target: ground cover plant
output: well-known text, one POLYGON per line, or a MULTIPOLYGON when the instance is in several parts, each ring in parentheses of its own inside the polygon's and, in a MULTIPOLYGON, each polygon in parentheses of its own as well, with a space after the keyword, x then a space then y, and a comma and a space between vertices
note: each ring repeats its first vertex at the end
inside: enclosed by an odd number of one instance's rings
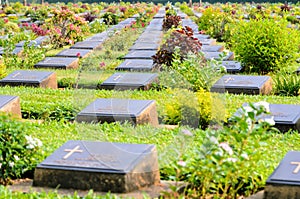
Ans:
MULTIPOLYGON (((295 131, 280 133, 272 127, 273 120, 257 121, 255 116, 269 112, 268 103, 299 104, 299 78, 294 72, 296 65, 281 64, 277 66, 270 65, 257 67, 257 71, 250 67, 244 74, 266 73, 273 77, 275 88, 270 96, 254 95, 215 94, 208 91, 212 83, 223 74, 218 61, 206 62, 193 44, 179 42, 185 47, 189 46, 196 49, 182 54, 174 38, 167 40, 172 53, 168 56, 169 64, 159 72, 160 84, 148 91, 110 91, 97 89, 97 85, 115 72, 114 68, 122 62, 122 58, 158 9, 156 5, 143 3, 135 5, 121 2, 109 4, 101 3, 93 5, 78 3, 48 5, 58 9, 66 9, 77 14, 88 12, 87 21, 97 15, 95 20, 84 25, 88 25, 100 19, 100 9, 118 16, 118 22, 138 12, 137 21, 124 29, 113 34, 104 44, 102 50, 96 51, 87 58, 80 59, 80 68, 70 70, 56 70, 60 88, 56 90, 25 87, 1 87, 0 95, 20 95, 23 120, 18 120, 5 115, 0 115, 0 172, 1 184, 8 184, 18 178, 32 177, 33 170, 37 164, 68 140, 92 140, 114 142, 155 144, 158 150, 161 180, 185 181, 191 184, 180 195, 175 188, 172 193, 165 193, 166 198, 237 198, 255 193, 264 188, 266 180, 284 156, 287 151, 299 149, 299 134, 295 131), (77 113, 96 98, 152 99, 156 101, 160 124, 174 125, 172 129, 166 126, 154 127, 147 125, 134 126, 129 123, 113 123, 91 124, 74 122, 77 113), (231 117, 245 102, 250 103, 250 107, 242 109, 241 115, 231 117)), ((265 21, 279 23, 276 18, 282 20, 287 19, 295 25, 297 21, 291 19, 291 14, 300 15, 298 6, 279 4, 263 4, 259 6, 232 4, 218 4, 200 7, 195 4, 194 9, 205 14, 210 7, 210 20, 218 20, 213 30, 205 30, 227 43, 227 48, 234 49, 233 39, 235 32, 234 27, 243 26, 236 23, 248 14, 251 19, 250 24, 265 21), (226 23, 220 19, 219 15, 230 17, 226 23), (277 14, 269 20, 271 12, 277 14), (211 16, 218 10, 216 19, 211 16)), ((36 53, 28 47, 27 56, 17 57, 24 63, 12 65, 18 61, 6 61, 13 56, 4 55, 0 60, 0 77, 16 69, 27 68, 38 60, 28 55, 36 53)), ((27 193, 11 192, 7 186, 0 186, 0 198, 82 198, 77 195, 63 196, 56 192, 48 193, 27 193)), ((10 40, 1 40, 1 46, 11 46, 29 37, 22 32, 10 34, 10 40)), ((6 16, 12 12, 26 12, 26 7, 12 4, 16 9, 6 8, 4 18, 17 25, 17 21, 6 16)), ((191 36, 188 26, 174 31, 181 34, 175 38, 185 39, 191 36)), ((267 46, 259 42, 269 38, 266 37, 245 42, 245 46, 252 41, 260 45, 246 55, 252 56, 258 47, 267 46)), ((120 198, 109 193, 104 196, 96 196, 91 190, 85 198, 120 198)), ((46 49, 41 55, 55 55, 59 49, 46 49)), ((93 33, 100 32, 109 26, 99 23, 93 33)), ((187 5, 178 3, 182 11, 191 12, 187 5)), ((273 65, 274 60, 266 56, 267 61, 273 65)), ((169 38, 174 29, 164 35, 169 38)), ((285 33, 271 37, 286 37, 285 33)), ((286 29, 292 33, 299 29, 286 29)), ((49 8, 37 6, 37 10, 49 8)), ((247 28, 247 36, 252 34, 247 28)), ((300 52, 294 47, 295 53, 300 52)), ((41 14, 39 21, 45 15, 41 14)), ((287 30, 282 26, 282 31, 287 30)), ((171 10, 172 15, 176 11, 171 10)))

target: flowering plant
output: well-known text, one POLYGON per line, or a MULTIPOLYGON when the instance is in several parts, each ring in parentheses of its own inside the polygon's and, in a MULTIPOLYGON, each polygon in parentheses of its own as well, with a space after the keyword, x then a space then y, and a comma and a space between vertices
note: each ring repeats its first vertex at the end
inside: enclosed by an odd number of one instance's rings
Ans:
POLYGON ((58 48, 62 47, 66 45, 71 45, 75 43, 75 42, 82 41, 84 34, 88 33, 88 29, 87 22, 82 18, 76 15, 75 14, 74 12, 67 9, 63 9, 59 10, 57 9, 52 12, 54 16, 50 19, 49 23, 45 24, 43 28, 49 30, 49 35, 51 43, 52 44, 54 48, 58 48))
POLYGON ((26 135, 24 130, 26 130, 24 125, 22 123, 12 119, 9 116, 1 114, 0 117, 0 184, 9 184, 12 179, 23 177, 32 173, 34 168, 39 160, 39 154, 42 143, 39 139, 26 135))
POLYGON ((238 198, 242 195, 249 195, 263 187, 267 176, 258 175, 257 166, 263 164, 261 157, 263 152, 257 150, 258 147, 264 145, 266 140, 270 137, 269 130, 277 130, 270 126, 275 124, 274 119, 265 117, 269 111, 269 104, 265 102, 259 102, 240 109, 240 114, 234 115, 231 119, 231 125, 218 130, 208 129, 205 132, 205 136, 200 146, 196 148, 194 154, 198 154, 194 158, 180 158, 178 163, 181 167, 182 176, 188 176, 194 190, 203 198, 214 196, 216 198, 238 198), (183 159, 187 160, 182 163, 183 159))

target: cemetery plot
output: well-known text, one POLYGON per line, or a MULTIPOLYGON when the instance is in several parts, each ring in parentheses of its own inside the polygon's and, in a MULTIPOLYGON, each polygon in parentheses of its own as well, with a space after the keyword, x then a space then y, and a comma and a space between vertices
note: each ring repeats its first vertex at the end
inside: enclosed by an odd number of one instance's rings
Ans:
POLYGON ((57 84, 56 75, 54 72, 41 71, 27 70, 16 70, 4 78, 0 80, 0 86, 28 86, 46 88, 51 88, 55 89, 57 88, 57 84))
POLYGON ((33 66, 36 68, 48 68, 63 69, 78 68, 78 64, 79 60, 78 58, 74 58, 60 57, 46 57, 46 58, 33 66))
POLYGON ((104 42, 100 41, 81 41, 83 42, 78 42, 74 44, 74 45, 69 48, 74 49, 87 49, 92 50, 101 49, 102 47, 102 43, 104 42))
MULTIPOLYGON (((18 47, 14 48, 15 49, 11 52, 13 53, 11 54, 18 55, 23 51, 22 47, 18 47)), ((4 48, 0 47, 0 54, 1 56, 4 55, 5 51, 4 48)))
POLYGON ((225 61, 226 60, 233 60, 234 58, 234 53, 232 52, 228 52, 227 54, 223 52, 206 52, 208 51, 204 52, 203 51, 205 59, 208 60, 215 59, 219 60, 221 59, 225 61))
POLYGON ((225 66, 228 73, 236 73, 241 72, 243 68, 240 62, 234 61, 222 61, 222 65, 225 66))
POLYGON ((154 67, 153 62, 153 60, 139 59, 128 59, 121 63, 116 69, 116 70, 120 70, 137 71, 152 71, 154 67))
POLYGON ((76 119, 77 122, 87 122, 91 123, 94 122, 99 122, 101 123, 106 122, 110 123, 111 122, 117 122, 115 121, 123 122, 127 121, 133 124, 144 124, 148 123, 157 127, 158 123, 158 117, 156 109, 156 105, 155 101, 151 100, 141 100, 119 99, 104 99, 100 98, 97 99, 80 112, 77 116, 76 119))
POLYGON ((207 52, 222 52, 224 50, 224 46, 218 45, 203 45, 201 48, 202 51, 207 52))
POLYGON ((264 199, 295 199, 299 197, 300 191, 299 187, 300 185, 300 178, 299 174, 300 168, 300 151, 289 151, 282 160, 278 166, 275 170, 269 177, 266 182, 266 186, 264 192, 264 199))
POLYGON ((198 38, 202 45, 216 45, 217 44, 215 39, 204 39, 198 38))
POLYGON ((241 94, 241 93, 246 94, 252 94, 256 95, 261 94, 268 94, 271 92, 272 88, 272 81, 270 77, 268 76, 260 76, 240 75, 225 75, 217 81, 211 88, 211 92, 215 92, 222 93, 226 92, 230 93, 241 94))
POLYGON ((154 82, 158 82, 158 74, 154 73, 115 73, 102 83, 99 87, 100 89, 113 90, 135 90, 133 89, 149 90, 154 82))
POLYGON ((160 38, 162 37, 152 37, 141 35, 143 36, 141 36, 134 42, 137 43, 148 43, 152 42, 153 43, 160 44, 162 39, 160 38))
POLYGON ((156 50, 134 50, 133 52, 133 50, 128 53, 128 54, 123 57, 123 59, 152 59, 152 56, 156 54, 156 50))
POLYGON ((158 49, 160 45, 158 43, 152 42, 137 42, 128 50, 156 50, 158 49))
MULTIPOLYGON (((40 36, 35 39, 31 41, 29 41, 28 46, 32 46, 32 45, 36 47, 39 46, 41 46, 50 38, 46 36, 40 36)), ((26 41, 22 41, 17 44, 16 43, 16 47, 22 47, 24 46, 26 41)))
POLYGON ((96 191, 120 193, 125 193, 160 183, 157 153, 155 146, 146 144, 132 144, 101 142, 83 141, 74 141, 72 140, 67 142, 41 163, 35 169, 33 185, 43 187, 53 187, 68 188, 84 190, 92 189, 96 191))
POLYGON ((18 118, 19 118, 23 117, 21 116, 20 99, 18 96, 12 96, 4 95, 0 95, 0 112, 5 112, 13 115, 18 118))
POLYGON ((200 39, 198 40, 203 40, 210 39, 210 35, 200 34, 194 33, 193 37, 196 38, 200 39))
POLYGON ((77 58, 75 57, 86 58, 92 51, 93 50, 79 49, 66 49, 64 50, 63 50, 56 55, 56 57, 73 57, 77 58))
MULTIPOLYGON (((271 104, 269 105, 270 109, 270 115, 264 115, 261 117, 267 119, 272 117, 275 122, 275 127, 279 129, 282 132, 286 132, 290 130, 295 130, 300 131, 300 107, 299 105, 281 104, 271 104)), ((240 113, 240 108, 235 114, 235 115, 239 115, 240 113)), ((243 107, 248 106, 249 106, 246 102, 244 105, 243 103, 243 107)))

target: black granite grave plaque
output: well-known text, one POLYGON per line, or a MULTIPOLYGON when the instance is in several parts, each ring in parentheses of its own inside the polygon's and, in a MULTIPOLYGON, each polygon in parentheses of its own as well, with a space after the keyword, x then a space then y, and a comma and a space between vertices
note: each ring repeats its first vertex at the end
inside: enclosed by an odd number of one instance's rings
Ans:
POLYGON ((116 69, 116 70, 120 70, 137 71, 152 71, 153 69, 153 60, 141 59, 128 59, 121 63, 116 69))
POLYGON ((151 59, 152 61, 152 56, 156 54, 156 50, 137 50, 133 51, 133 50, 128 53, 128 54, 123 57, 123 59, 151 59))
POLYGON ((16 70, 4 78, 0 80, 0 86, 28 86, 46 88, 51 88, 55 89, 57 88, 57 84, 56 75, 54 72, 43 71, 25 70, 16 70))
MULTIPOLYGON (((35 39, 30 41, 29 40, 28 46, 33 46, 38 47, 36 46, 41 46, 50 38, 47 36, 40 36, 35 39)), ((18 47, 22 47, 24 46, 26 41, 22 41, 18 43, 14 46, 18 47)))
POLYGON ((224 50, 224 46, 218 45, 203 45, 201 49, 202 51, 207 52, 222 52, 224 50))
POLYGON ((263 198, 266 199, 298 199, 300 194, 300 172, 299 174, 300 168, 300 151, 289 151, 283 159, 275 170, 269 177, 267 180, 263 198))
POLYGON ((198 38, 202 45, 216 45, 217 44, 215 39, 206 39, 198 38))
MULTIPOLYGON (((270 110, 270 115, 266 115, 261 117, 264 118, 268 118, 272 117, 275 122, 275 127, 284 133, 290 130, 295 130, 300 131, 300 105, 282 104, 269 104, 270 110)), ((239 115, 240 111, 239 109, 235 114, 235 115, 239 115)), ((246 102, 243 106, 249 106, 246 102)))
POLYGON ((158 43, 152 42, 137 42, 128 50, 158 50, 158 49, 160 45, 158 43))
MULTIPOLYGON (((23 51, 22 47, 15 47, 13 51, 12 52, 13 55, 17 55, 21 53, 23 51)), ((3 56, 5 52, 4 48, 0 47, 0 55, 3 56)))
POLYGON ((11 114, 16 117, 19 118, 21 118, 20 98, 17 96, 0 95, 0 110, 1 112, 5 112, 11 114))
POLYGON ((234 56, 233 52, 227 52, 229 53, 221 52, 203 52, 204 54, 205 59, 208 60, 214 59, 221 60, 221 59, 225 61, 226 60, 233 60, 234 58, 234 56))
POLYGON ((210 36, 208 35, 202 34, 194 33, 193 37, 198 38, 200 40, 210 39, 210 36))
POLYGON ((103 42, 101 41, 81 41, 83 42, 78 42, 74 44, 74 45, 69 48, 73 49, 88 49, 90 50, 101 49, 102 47, 103 42))
POLYGON ((228 73, 236 73, 241 72, 243 68, 240 62, 234 61, 222 61, 222 65, 225 66, 228 73))
POLYGON ((271 92, 272 88, 272 82, 271 77, 267 76, 259 76, 239 75, 225 75, 217 81, 211 88, 211 92, 216 92, 223 93, 225 92, 239 94, 243 93, 246 94, 268 94, 271 92))
POLYGON ((99 87, 100 89, 113 90, 133 90, 135 89, 148 90, 151 88, 152 84, 158 81, 158 75, 155 73, 115 73, 102 83, 99 87))
POLYGON ((77 68, 79 63, 79 59, 74 57, 75 58, 67 57, 46 57, 45 59, 41 61, 34 65, 35 68, 49 68, 62 69, 77 68))
POLYGON ((115 143, 103 142, 81 141, 68 141, 40 164, 35 169, 33 184, 35 186, 41 186, 67 188, 86 190, 92 189, 98 191, 123 193, 132 191, 159 183, 159 173, 157 153, 155 146, 146 144, 135 144, 115 143))
POLYGON ((106 122, 110 123, 116 121, 123 122, 127 121, 134 124, 144 124, 149 123, 154 126, 158 125, 158 118, 156 109, 156 105, 155 101, 151 100, 141 100, 119 99, 105 99, 99 98, 101 99, 97 99, 80 112, 76 117, 76 121, 81 122, 99 122, 101 123, 106 122))
POLYGON ((63 50, 56 55, 56 57, 73 57, 77 58, 75 57, 86 58, 92 51, 93 50, 85 49, 66 49, 64 50, 63 50))

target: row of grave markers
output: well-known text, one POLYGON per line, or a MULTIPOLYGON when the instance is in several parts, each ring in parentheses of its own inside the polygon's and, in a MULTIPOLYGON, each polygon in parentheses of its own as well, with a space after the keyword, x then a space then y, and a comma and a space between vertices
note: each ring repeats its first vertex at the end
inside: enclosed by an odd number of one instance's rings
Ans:
MULTIPOLYGON (((80 141, 68 141, 40 164, 37 166, 34 177, 33 185, 38 186, 60 187, 64 188, 85 189, 93 189, 96 191, 109 191, 121 193, 128 192, 139 189, 146 186, 157 185, 159 182, 159 172, 157 156, 155 146, 151 145, 115 143, 80 141)), ((78 114, 77 119, 78 122, 121 121, 131 121, 135 124, 140 124, 149 123, 155 126, 158 125, 157 114, 154 100, 106 99, 97 99, 78 114)), ((212 87, 212 91, 218 92, 222 92, 226 91, 234 93, 259 94, 268 94, 271 89, 271 79, 267 76, 251 76, 225 75, 212 87)), ((276 170, 267 181, 266 194, 267 198, 274 198, 274 192, 278 192, 275 188, 284 184, 290 197, 298 193, 288 185, 298 185, 298 177, 299 167, 297 152, 289 152, 276 170), (286 171, 292 168, 292 171, 288 176, 286 171)), ((147 35, 142 35, 138 40, 146 42, 147 38, 151 40, 148 44, 148 49, 141 49, 145 46, 136 42, 121 65, 138 65, 140 59, 144 60, 150 53, 150 59, 156 49, 152 50, 159 41, 151 38, 150 35, 158 37, 162 23, 162 19, 157 17, 163 13, 161 10, 148 27, 155 29, 150 33, 145 31, 147 35), (130 58, 130 53, 136 56, 130 58), (146 52, 143 57, 141 52, 146 52)), ((273 114, 276 125, 284 130, 293 129, 299 130, 299 117, 300 109, 298 105, 282 105, 270 104, 270 112, 273 114)), ((128 87, 130 89, 136 89, 134 86, 111 84, 111 82, 118 83, 123 79, 131 80, 140 77, 134 81, 154 82, 157 78, 157 74, 153 73, 144 74, 142 73, 116 73, 103 82, 101 87, 111 89, 128 87)), ((0 96, 0 111, 12 112, 21 117, 20 100, 18 96, 0 96)), ((53 82, 47 84, 55 84, 55 74, 51 72, 34 71, 41 74, 29 72, 24 79, 31 81, 40 78, 39 82, 53 82)), ((20 78, 26 72, 20 70, 8 75, 12 78, 20 78)), ((125 70, 133 71, 134 69, 127 67, 125 70)), ((146 89, 149 84, 147 84, 141 89, 146 89)), ((281 194, 279 198, 284 198, 281 192, 281 194)), ((118 70, 122 70, 119 65, 118 70)))

